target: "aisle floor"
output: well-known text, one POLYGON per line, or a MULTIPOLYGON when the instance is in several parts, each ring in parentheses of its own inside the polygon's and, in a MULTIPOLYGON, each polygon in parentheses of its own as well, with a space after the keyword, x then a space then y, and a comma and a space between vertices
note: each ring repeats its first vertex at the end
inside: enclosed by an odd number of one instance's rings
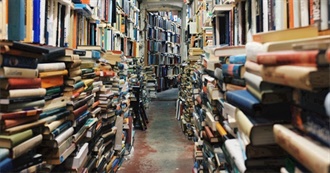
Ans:
POLYGON ((150 103, 149 107, 146 111, 149 119, 148 129, 146 131, 136 130, 135 136, 134 147, 120 168, 118 173, 187 173, 191 172, 193 165, 193 145, 192 141, 188 140, 180 129, 179 121, 176 120, 175 115, 175 100, 177 97, 177 89, 173 89, 156 94, 158 98, 150 103))

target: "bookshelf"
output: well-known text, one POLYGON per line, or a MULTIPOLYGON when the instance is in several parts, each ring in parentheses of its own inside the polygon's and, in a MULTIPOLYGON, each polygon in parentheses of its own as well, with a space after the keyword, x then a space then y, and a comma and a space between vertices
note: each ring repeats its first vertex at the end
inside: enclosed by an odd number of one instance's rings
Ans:
POLYGON ((185 69, 186 73, 182 73, 182 81, 180 85, 180 97, 177 103, 177 118, 184 123, 183 130, 194 142, 194 172, 329 172, 329 162, 323 154, 329 155, 329 141, 324 134, 329 132, 322 122, 329 124, 327 99, 329 94, 329 73, 328 69, 329 45, 329 18, 328 14, 329 6, 324 4, 328 1, 274 1, 270 0, 262 1, 257 0, 247 1, 226 0, 210 1, 190 1, 186 3, 188 7, 187 19, 189 19, 187 32, 191 39, 186 40, 190 54, 202 49, 196 57, 192 57, 185 69), (205 46, 205 40, 201 43, 203 29, 211 26, 212 39, 206 43, 213 43, 205 46), (321 58, 311 54, 311 62, 302 61, 302 57, 314 52, 321 54, 321 58), (314 83, 308 70, 320 78, 320 83, 314 83), (210 17, 202 18, 203 9, 210 17), (303 76, 306 77, 302 83, 297 79, 303 76), (316 166, 317 161, 323 166, 316 166), (321 59, 327 61, 321 63, 321 59))
POLYGON ((124 155, 130 152, 133 145, 135 129, 141 123, 136 119, 140 116, 135 114, 131 104, 137 99, 133 91, 134 81, 143 81, 140 74, 143 65, 140 53, 140 35, 142 31, 140 27, 140 3, 135 0, 52 0, 0 0, 0 13, 4 15, 0 19, 0 77, 1 83, 0 100, 0 142, 0 172, 17 172, 35 170, 35 172, 116 172, 124 161, 124 155))
POLYGON ((178 64, 180 64, 181 60, 180 50, 181 30, 181 20, 178 16, 178 11, 168 11, 154 12, 146 11, 146 40, 145 44, 146 54, 145 64, 152 65, 154 66, 156 76, 158 85, 157 91, 162 91, 177 85, 177 76, 179 72, 178 64))

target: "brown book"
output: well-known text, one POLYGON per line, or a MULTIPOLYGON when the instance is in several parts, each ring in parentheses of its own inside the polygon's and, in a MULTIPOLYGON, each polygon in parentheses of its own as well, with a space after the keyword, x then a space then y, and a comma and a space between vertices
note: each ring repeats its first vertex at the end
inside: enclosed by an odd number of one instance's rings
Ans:
POLYGON ((13 127, 27 123, 35 121, 39 119, 39 116, 25 116, 27 117, 22 117, 15 119, 7 119, 3 120, 3 124, 2 128, 5 129, 13 127))
POLYGON ((5 113, 0 113, 0 118, 1 120, 12 119, 16 119, 28 117, 33 116, 37 116, 41 114, 42 113, 42 109, 36 109, 34 110, 27 110, 15 112, 5 113))
POLYGON ((40 88, 41 86, 41 79, 39 78, 1 78, 0 81, 0 89, 8 90, 13 89, 25 89, 36 88, 40 88))
POLYGON ((1 67, 0 70, 0 77, 5 78, 37 78, 38 76, 38 70, 36 69, 17 68, 15 67, 1 67))
POLYGON ((86 104, 72 111, 74 115, 75 120, 77 118, 83 113, 88 110, 88 105, 86 104))

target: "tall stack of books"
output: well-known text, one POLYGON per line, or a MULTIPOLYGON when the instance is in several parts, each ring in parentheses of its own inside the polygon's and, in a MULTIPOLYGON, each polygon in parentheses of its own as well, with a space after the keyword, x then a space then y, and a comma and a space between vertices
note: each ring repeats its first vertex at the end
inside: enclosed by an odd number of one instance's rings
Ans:
POLYGON ((2 147, 5 147, 3 156, 0 168, 3 171, 21 171, 27 169, 33 169, 40 170, 40 167, 46 162, 42 162, 44 157, 42 152, 39 146, 44 144, 43 125, 46 123, 50 123, 65 116, 64 114, 60 115, 51 114, 47 111, 52 98, 46 96, 46 88, 63 85, 63 77, 66 73, 64 63, 54 68, 47 68, 48 64, 39 64, 65 55, 65 49, 52 47, 41 46, 17 42, 1 42, 4 49, 1 55, 2 59, 2 63, 1 102, 1 122, 2 126, 1 133, 2 147), (59 84, 52 83, 47 81, 60 71, 59 84), (62 70, 57 71, 57 67, 62 70), (3 158, 8 157, 7 160, 3 158))
POLYGON ((144 76, 143 80, 144 87, 146 91, 148 96, 152 99, 157 98, 157 88, 158 86, 157 81, 155 77, 154 68, 151 66, 144 66, 144 70, 143 72, 144 76))

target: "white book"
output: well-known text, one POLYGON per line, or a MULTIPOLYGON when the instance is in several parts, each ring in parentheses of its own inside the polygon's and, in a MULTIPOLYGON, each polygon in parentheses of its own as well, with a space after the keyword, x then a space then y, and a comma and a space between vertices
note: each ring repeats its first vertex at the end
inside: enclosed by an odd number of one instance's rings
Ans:
POLYGON ((74 131, 73 127, 70 127, 70 128, 58 135, 55 139, 56 143, 57 141, 58 146, 64 142, 68 137, 72 135, 74 131))
POLYGON ((84 143, 84 145, 80 148, 78 153, 73 157, 70 157, 66 162, 66 166, 67 166, 73 169, 76 169, 81 167, 83 162, 87 156, 88 152, 88 143, 84 143))
POLYGON ((282 0, 277 1, 277 0, 275 2, 275 26, 276 30, 282 30, 287 29, 287 6, 286 1, 282 0))
POLYGON ((263 32, 267 32, 269 28, 268 27, 268 10, 269 12, 268 5, 268 0, 263 0, 263 9, 262 7, 263 11, 262 13, 263 19, 263 32))
POLYGON ((229 154, 230 159, 233 161, 240 173, 241 172, 245 172, 246 168, 244 162, 244 158, 241 147, 238 141, 238 139, 229 139, 225 141, 225 147, 227 150, 229 154))
POLYGON ((119 116, 117 116, 115 126, 117 129, 115 139, 115 143, 114 150, 119 151, 123 150, 122 149, 122 142, 123 126, 123 117, 119 116))
POLYGON ((309 26, 309 1, 307 0, 300 0, 300 26, 302 27, 309 26))
POLYGON ((216 127, 216 123, 214 122, 216 122, 213 115, 209 112, 207 110, 206 115, 206 117, 205 121, 208 126, 213 130, 211 131, 217 131, 216 127))
POLYGON ((320 0, 320 5, 321 17, 320 15, 321 19, 320 30, 325 30, 329 29, 329 22, 328 24, 329 18, 328 19, 329 15, 329 5, 327 4, 330 4, 329 0, 320 0))
POLYGON ((236 109, 237 109, 236 107, 227 102, 224 102, 224 106, 222 110, 223 110, 223 116, 225 119, 234 118, 236 113, 236 109))
POLYGON ((40 19, 40 33, 39 40, 40 38, 40 43, 43 44, 45 43, 45 26, 46 10, 46 2, 45 0, 41 0, 40 3, 40 17, 39 15, 40 19))

